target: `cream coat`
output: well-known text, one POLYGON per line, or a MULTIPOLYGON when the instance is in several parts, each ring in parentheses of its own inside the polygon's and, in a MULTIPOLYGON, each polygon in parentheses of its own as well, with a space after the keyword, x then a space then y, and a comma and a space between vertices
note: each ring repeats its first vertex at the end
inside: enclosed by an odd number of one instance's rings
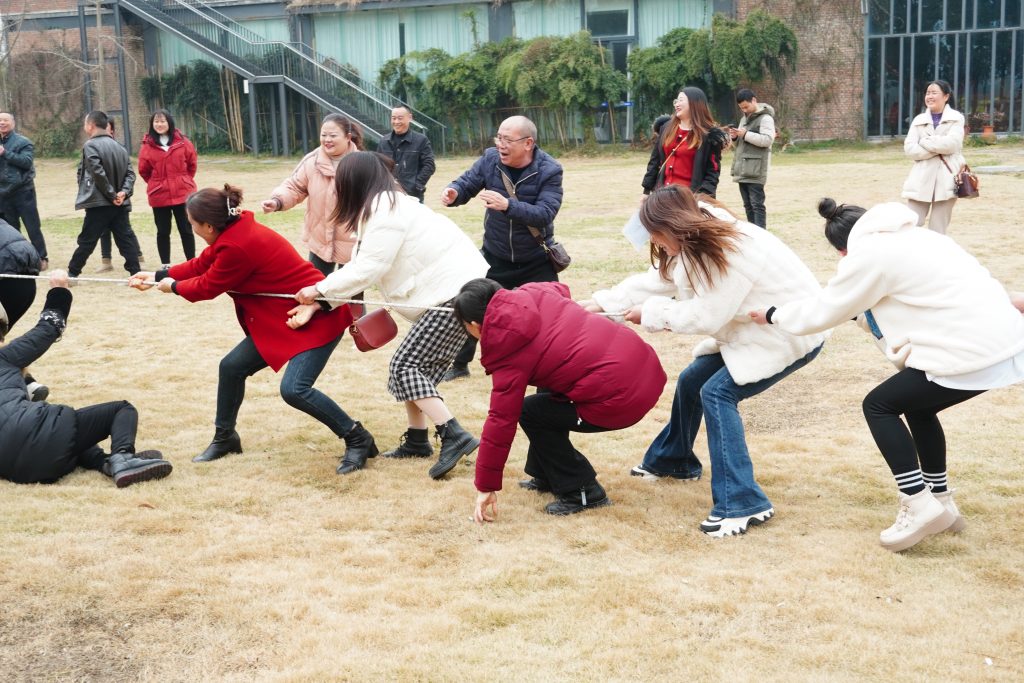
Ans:
POLYGON ((335 184, 335 166, 320 146, 303 158, 289 177, 270 194, 281 202, 281 210, 289 210, 308 198, 301 238, 304 245, 313 253, 325 261, 332 263, 349 263, 355 242, 355 235, 342 230, 332 222, 331 218, 337 207, 338 200, 335 184))
POLYGON ((773 314, 771 325, 797 335, 829 328, 870 309, 883 336, 881 345, 888 358, 900 368, 911 367, 939 377, 962 374, 986 368, 1024 351, 1024 318, 1011 303, 1005 290, 978 261, 948 237, 917 226, 917 214, 901 203, 886 203, 871 208, 854 226, 848 239, 848 253, 839 263, 838 272, 818 295, 782 305, 773 314))
POLYGON ((964 116, 947 104, 938 127, 933 127, 930 112, 924 112, 913 119, 904 144, 905 154, 915 161, 903 188, 902 197, 928 203, 955 198, 954 175, 964 163, 962 148, 964 136, 964 116), (939 155, 943 155, 952 173, 947 169, 939 155))
POLYGON ((448 218, 419 203, 417 199, 398 192, 394 208, 385 194, 378 195, 371 217, 358 231, 360 242, 349 265, 333 273, 316 286, 326 298, 347 298, 375 285, 399 313, 411 321, 418 319, 425 311, 402 306, 438 306, 457 295, 462 286, 471 279, 485 277, 489 266, 468 236, 448 218))
POLYGON ((713 211, 721 219, 734 221, 741 234, 739 251, 729 253, 727 274, 715 278, 711 287, 690 288, 683 262, 677 258, 672 262, 672 282, 662 280, 656 268, 628 278, 613 289, 596 292, 592 298, 606 311, 618 312, 643 303, 641 326, 652 332, 667 330, 678 333, 711 335, 693 349, 693 356, 721 353, 726 366, 737 385, 749 384, 775 375, 823 343, 828 335, 820 333, 804 336, 794 336, 772 326, 758 326, 749 317, 748 312, 764 308, 789 296, 807 297, 819 293, 820 286, 804 263, 778 238, 757 226, 732 218, 730 214, 713 211))

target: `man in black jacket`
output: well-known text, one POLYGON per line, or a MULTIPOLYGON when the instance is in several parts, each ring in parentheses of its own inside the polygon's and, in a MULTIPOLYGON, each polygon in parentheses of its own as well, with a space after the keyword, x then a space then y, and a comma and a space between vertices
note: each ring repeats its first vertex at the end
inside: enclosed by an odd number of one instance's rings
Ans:
POLYGON ((434 155, 428 138, 423 134, 409 129, 413 118, 411 110, 403 105, 393 109, 391 113, 392 132, 382 138, 378 148, 379 152, 391 157, 395 161, 394 174, 408 195, 418 198, 423 204, 426 184, 435 171, 434 155))
POLYGON ((136 178, 127 150, 112 138, 107 131, 108 117, 103 111, 93 111, 87 115, 83 128, 90 137, 83 146, 82 159, 78 174, 78 194, 76 200, 76 209, 85 209, 85 218, 78 239, 78 245, 69 263, 68 270, 71 277, 78 277, 105 229, 111 229, 118 249, 125 261, 124 268, 132 275, 140 270, 139 258, 140 246, 129 222, 130 199, 136 178))
POLYGON ((34 162, 34 146, 31 140, 15 132, 15 120, 12 114, 0 111, 0 216, 20 232, 23 221, 30 240, 41 260, 42 271, 48 268, 47 248, 41 227, 34 184, 35 173, 34 162))

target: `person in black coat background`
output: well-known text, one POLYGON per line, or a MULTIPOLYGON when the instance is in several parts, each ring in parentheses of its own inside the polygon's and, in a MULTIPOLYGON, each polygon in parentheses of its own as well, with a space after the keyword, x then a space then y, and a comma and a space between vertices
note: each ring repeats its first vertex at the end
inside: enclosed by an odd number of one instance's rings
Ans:
POLYGON ((66 272, 58 270, 49 275, 51 287, 38 323, 25 334, 0 348, 0 478, 17 483, 52 483, 79 467, 101 471, 112 478, 119 488, 141 481, 166 477, 172 470, 172 464, 162 459, 159 451, 135 452, 138 413, 128 401, 114 401, 79 409, 42 402, 31 402, 26 392, 22 369, 42 356, 61 336, 65 328, 72 301, 66 272), (104 453, 97 444, 110 436, 112 456, 104 453))
POLYGON ((429 140, 426 135, 409 129, 413 116, 411 110, 403 104, 392 110, 391 115, 392 132, 382 138, 378 146, 378 151, 390 157, 395 163, 393 173, 407 194, 417 198, 423 204, 426 185, 434 173, 436 168, 433 151, 429 140))

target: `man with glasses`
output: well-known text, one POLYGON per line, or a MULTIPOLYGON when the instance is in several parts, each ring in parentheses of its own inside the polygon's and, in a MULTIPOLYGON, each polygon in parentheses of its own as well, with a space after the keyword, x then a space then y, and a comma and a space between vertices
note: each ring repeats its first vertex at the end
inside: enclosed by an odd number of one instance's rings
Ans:
MULTIPOLYGON (((477 196, 486 206, 482 253, 489 265, 487 277, 510 289, 531 282, 559 281, 544 249, 533 236, 528 225, 538 230, 549 245, 553 241, 554 221, 562 201, 562 166, 536 145, 537 129, 533 122, 522 116, 513 116, 503 121, 494 139, 495 147, 487 149, 469 170, 448 185, 441 193, 441 202, 446 206, 460 206, 477 196)), ((460 351, 443 380, 448 381, 469 376, 468 364, 475 355, 476 339, 470 338, 460 351)))
POLYGON ((432 148, 426 135, 409 129, 414 115, 404 104, 392 109, 391 116, 392 132, 382 138, 378 147, 379 152, 392 158, 395 163, 393 173, 408 195, 418 198, 423 203, 426 184, 435 171, 435 163, 432 148))

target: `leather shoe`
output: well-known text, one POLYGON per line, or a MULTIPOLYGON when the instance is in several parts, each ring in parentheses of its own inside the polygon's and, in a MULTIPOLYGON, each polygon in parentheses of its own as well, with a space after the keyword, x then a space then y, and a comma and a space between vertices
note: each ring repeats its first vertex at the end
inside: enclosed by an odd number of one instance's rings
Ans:
POLYGON ((544 510, 549 514, 556 515, 568 515, 577 513, 588 509, 606 506, 612 504, 602 486, 596 480, 575 491, 560 495, 556 501, 547 505, 544 510))
POLYGON ((358 421, 344 437, 346 449, 341 462, 335 471, 339 474, 347 474, 363 468, 367 459, 378 455, 379 450, 371 433, 366 430, 358 421))
POLYGON ((551 485, 545 480, 534 477, 529 479, 520 481, 518 483, 519 487, 529 491, 534 491, 540 493, 551 492, 551 485))
POLYGON ((230 454, 243 453, 239 435, 234 429, 230 430, 223 430, 218 428, 215 432, 215 436, 213 440, 203 453, 191 459, 194 462, 209 462, 220 458, 230 454))

